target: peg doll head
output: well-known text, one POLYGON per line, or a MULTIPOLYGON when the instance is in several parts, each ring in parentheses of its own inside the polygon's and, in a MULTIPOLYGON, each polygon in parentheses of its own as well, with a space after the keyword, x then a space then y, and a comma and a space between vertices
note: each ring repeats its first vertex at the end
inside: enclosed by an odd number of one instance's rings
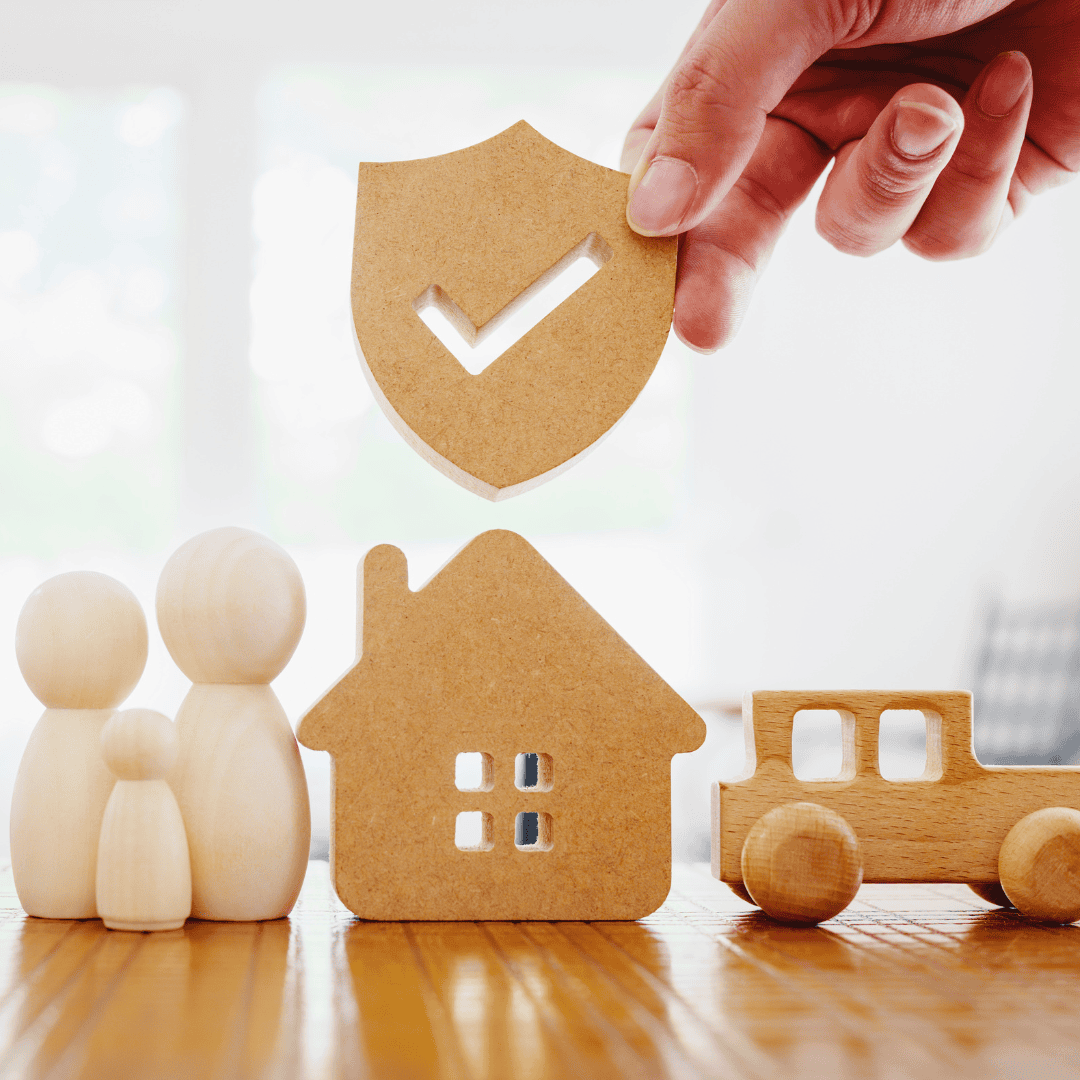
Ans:
POLYGON ((167 561, 159 581, 156 602, 158 623, 165 644, 176 663, 194 683, 262 684, 271 682, 288 663, 302 634, 306 615, 305 588, 296 564, 281 547, 257 533, 233 526, 208 531, 185 542, 167 561))

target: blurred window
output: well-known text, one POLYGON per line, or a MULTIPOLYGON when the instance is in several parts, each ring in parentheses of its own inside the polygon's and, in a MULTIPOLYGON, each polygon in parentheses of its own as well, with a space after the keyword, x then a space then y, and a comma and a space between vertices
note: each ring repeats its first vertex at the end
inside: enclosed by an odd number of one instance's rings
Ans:
POLYGON ((90 544, 145 550, 164 544, 174 530, 178 488, 177 373, 177 138, 184 105, 179 95, 168 88, 75 92, 40 85, 0 85, 0 347, 0 553, 43 555, 90 544))

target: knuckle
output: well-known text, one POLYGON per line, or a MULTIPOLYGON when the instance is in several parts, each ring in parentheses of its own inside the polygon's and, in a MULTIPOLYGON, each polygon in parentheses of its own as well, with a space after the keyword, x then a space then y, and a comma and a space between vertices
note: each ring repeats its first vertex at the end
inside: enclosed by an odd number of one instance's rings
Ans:
POLYGON ((738 190, 764 215, 781 223, 785 222, 789 216, 789 212, 775 195, 763 183, 750 177, 743 173, 733 186, 738 190))
POLYGON ((832 0, 821 5, 819 11, 833 34, 838 44, 855 41, 867 35, 876 23, 883 5, 881 0, 832 0))
POLYGON ((971 189, 983 188, 997 185, 1002 179, 1003 171, 998 163, 989 161, 967 152, 960 146, 951 158, 948 168, 949 175, 965 187, 971 189))
POLYGON ((915 165, 891 154, 880 160, 870 159, 864 162, 859 179, 864 194, 873 205, 885 211, 902 208, 926 185, 928 171, 932 174, 933 168, 928 169, 924 163, 915 165))
POLYGON ((680 66, 671 79, 667 93, 667 100, 670 109, 678 114, 696 113, 702 109, 721 107, 738 99, 737 89, 727 85, 717 73, 721 66, 714 56, 694 51, 680 66))

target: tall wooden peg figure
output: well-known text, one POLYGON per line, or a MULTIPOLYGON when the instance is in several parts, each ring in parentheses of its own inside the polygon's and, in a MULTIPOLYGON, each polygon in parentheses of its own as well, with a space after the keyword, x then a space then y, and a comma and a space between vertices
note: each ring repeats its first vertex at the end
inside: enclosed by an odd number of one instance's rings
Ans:
POLYGON ((34 590, 23 607, 16 629, 16 655, 26 683, 46 708, 33 731, 20 764, 13 790, 10 823, 12 871, 20 902, 29 915, 58 919, 87 919, 97 917, 95 893, 97 851, 101 822, 115 780, 103 762, 99 742, 102 728, 134 688, 142 674, 147 655, 147 625, 137 598, 122 583, 97 572, 79 571, 53 577, 34 590))
POLYGON ((203 919, 244 921, 274 919, 288 914, 298 896, 306 868, 310 841, 310 814, 306 781, 294 733, 270 684, 286 665, 300 639, 306 616, 305 592, 299 570, 284 549, 257 533, 231 526, 204 533, 183 544, 166 563, 157 590, 157 616, 163 639, 176 664, 194 682, 177 715, 178 757, 170 778, 186 826, 192 873, 192 917, 203 919))
POLYGON ((176 759, 177 743, 175 726, 167 717, 150 710, 133 709, 118 713, 102 728, 100 743, 104 760, 117 780, 107 804, 101 827, 96 876, 97 908, 106 928, 133 931, 162 931, 180 928, 190 914, 192 897, 189 852, 183 820, 174 795, 165 778, 176 759))

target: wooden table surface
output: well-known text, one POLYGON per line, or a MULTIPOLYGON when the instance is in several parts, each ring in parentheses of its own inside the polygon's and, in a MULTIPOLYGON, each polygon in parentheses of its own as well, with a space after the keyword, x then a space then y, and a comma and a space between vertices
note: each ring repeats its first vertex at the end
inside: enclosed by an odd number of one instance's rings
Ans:
POLYGON ((299 904, 290 919, 260 924, 189 922, 183 930, 154 935, 104 931, 101 923, 30 920, 20 910, 8 872, 1 881, 0 1001, 1 1077, 134 1079, 234 1077, 541 1080, 547 1078, 774 1077, 778 1078, 977 1077, 983 1080, 1080 1076, 1080 927, 1044 927, 987 906, 962 886, 866 886, 844 914, 817 929, 781 928, 738 900, 698 865, 676 867, 671 895, 661 911, 640 923, 384 924, 356 922, 332 895, 325 863, 312 862, 299 904))

